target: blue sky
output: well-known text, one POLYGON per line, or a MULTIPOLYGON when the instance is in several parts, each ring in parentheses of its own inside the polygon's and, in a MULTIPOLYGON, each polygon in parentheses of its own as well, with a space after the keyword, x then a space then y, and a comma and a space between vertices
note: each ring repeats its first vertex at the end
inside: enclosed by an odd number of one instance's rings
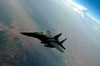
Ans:
POLYGON ((92 16, 96 21, 100 22, 100 0, 71 0, 74 2, 86 8, 87 8, 88 12, 88 15, 89 13, 91 17, 92 16))

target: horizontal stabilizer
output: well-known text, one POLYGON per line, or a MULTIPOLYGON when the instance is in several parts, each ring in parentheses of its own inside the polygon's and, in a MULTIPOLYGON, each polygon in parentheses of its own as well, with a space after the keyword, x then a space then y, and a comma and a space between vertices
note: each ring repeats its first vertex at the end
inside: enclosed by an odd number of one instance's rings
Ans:
POLYGON ((54 39, 57 39, 63 34, 61 33, 55 36, 54 35, 54 39))
POLYGON ((61 44, 60 46, 64 49, 67 49, 61 44))
POLYGON ((58 50, 63 53, 64 51, 61 46, 54 42, 51 42, 52 47, 53 46, 58 50))

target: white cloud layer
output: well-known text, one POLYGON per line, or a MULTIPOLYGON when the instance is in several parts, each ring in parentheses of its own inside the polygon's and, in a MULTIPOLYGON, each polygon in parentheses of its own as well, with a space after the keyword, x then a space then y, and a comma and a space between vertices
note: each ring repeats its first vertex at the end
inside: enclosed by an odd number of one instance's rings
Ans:
POLYGON ((79 13, 83 18, 86 13, 87 13, 87 9, 86 8, 75 3, 71 0, 66 0, 66 4, 72 6, 75 11, 79 13))

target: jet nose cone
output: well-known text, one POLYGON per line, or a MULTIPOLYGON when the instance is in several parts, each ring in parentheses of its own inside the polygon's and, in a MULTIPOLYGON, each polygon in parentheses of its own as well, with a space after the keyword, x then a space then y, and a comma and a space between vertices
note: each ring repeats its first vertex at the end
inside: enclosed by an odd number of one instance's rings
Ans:
POLYGON ((62 33, 59 34, 62 35, 62 33))
POLYGON ((38 35, 36 33, 30 32, 21 32, 21 34, 32 37, 38 35))
POLYGON ((22 32, 21 32, 21 34, 26 34, 22 32))
POLYGON ((21 32, 21 34, 25 35, 29 35, 29 33, 25 32, 21 32))

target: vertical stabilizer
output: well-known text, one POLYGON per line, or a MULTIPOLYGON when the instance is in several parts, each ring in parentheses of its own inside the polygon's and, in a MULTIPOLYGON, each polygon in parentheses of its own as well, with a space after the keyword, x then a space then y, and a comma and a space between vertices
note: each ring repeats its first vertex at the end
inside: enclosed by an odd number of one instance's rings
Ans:
POLYGON ((57 39, 63 34, 61 33, 55 36, 54 35, 54 39, 57 39))
POLYGON ((59 43, 61 44, 68 39, 66 38, 59 43))
POLYGON ((64 49, 67 49, 61 44, 67 40, 66 38, 60 42, 60 46, 64 49))

